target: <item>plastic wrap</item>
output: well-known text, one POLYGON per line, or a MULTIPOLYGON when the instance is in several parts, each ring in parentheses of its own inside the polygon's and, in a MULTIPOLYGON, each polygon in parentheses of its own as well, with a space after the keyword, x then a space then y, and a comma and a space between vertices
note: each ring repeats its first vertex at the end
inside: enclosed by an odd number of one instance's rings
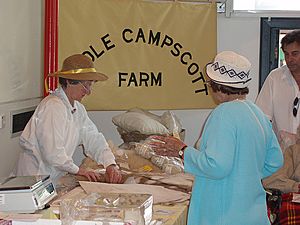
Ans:
POLYGON ((182 127, 180 122, 179 120, 173 112, 167 111, 161 117, 162 124, 164 124, 172 135, 177 138, 181 140, 183 140, 181 136, 180 135, 181 130, 182 132, 182 127))
POLYGON ((60 218, 63 225, 72 225, 76 221, 98 221, 105 222, 105 224, 120 224, 143 225, 147 225, 151 222, 152 214, 153 198, 151 194, 146 194, 118 193, 92 193, 83 198, 79 199, 66 199, 61 202, 60 207, 60 218))
POLYGON ((151 156, 155 156, 155 152, 152 150, 151 146, 146 143, 142 141, 141 143, 134 143, 135 148, 134 149, 138 155, 142 156, 143 158, 150 159, 153 157, 151 156))
POLYGON ((174 174, 183 172, 184 169, 183 164, 180 158, 168 156, 168 151, 167 149, 163 149, 160 151, 165 151, 166 155, 164 156, 156 154, 154 150, 152 148, 150 144, 154 140, 150 137, 145 140, 138 143, 130 143, 133 147, 136 153, 144 158, 149 160, 155 165, 160 168, 164 172, 170 174, 174 174))

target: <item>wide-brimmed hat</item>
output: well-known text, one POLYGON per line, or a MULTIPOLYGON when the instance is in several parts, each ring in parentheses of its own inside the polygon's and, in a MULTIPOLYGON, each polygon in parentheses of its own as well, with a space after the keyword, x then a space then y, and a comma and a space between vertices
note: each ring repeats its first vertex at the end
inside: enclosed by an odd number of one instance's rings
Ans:
POLYGON ((108 79, 109 78, 105 75, 96 71, 93 61, 87 56, 80 54, 75 54, 71 56, 70 56, 64 60, 63 65, 61 70, 54 73, 49 74, 49 76, 56 77, 60 77, 68 79, 79 80, 103 81, 108 79))
POLYGON ((249 82, 252 78, 250 76, 250 72, 251 64, 248 59, 234 52, 230 51, 223 51, 216 56, 213 62, 206 65, 206 72, 209 78, 216 83, 236 88, 244 88, 248 86, 249 82))

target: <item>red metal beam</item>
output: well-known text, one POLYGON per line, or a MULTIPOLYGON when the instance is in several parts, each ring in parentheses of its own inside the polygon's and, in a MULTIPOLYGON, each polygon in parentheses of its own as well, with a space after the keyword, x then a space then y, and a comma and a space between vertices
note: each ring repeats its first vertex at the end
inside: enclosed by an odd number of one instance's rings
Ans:
POLYGON ((49 91, 53 91, 57 86, 57 78, 48 77, 48 74, 57 71, 58 67, 58 0, 45 0, 45 20, 44 41, 44 79, 45 81, 44 96, 48 95, 49 91))

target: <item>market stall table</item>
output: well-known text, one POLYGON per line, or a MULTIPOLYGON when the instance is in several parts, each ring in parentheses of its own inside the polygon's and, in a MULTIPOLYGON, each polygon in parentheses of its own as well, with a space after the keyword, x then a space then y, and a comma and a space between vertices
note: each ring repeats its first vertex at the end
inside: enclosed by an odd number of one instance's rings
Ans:
MULTIPOLYGON (((132 150, 121 151, 114 149, 114 153, 116 157, 116 161, 123 174, 125 184, 108 184, 100 182, 88 182, 82 177, 69 175, 62 177, 56 189, 58 193, 57 197, 50 203, 51 207, 47 209, 37 211, 35 214, 11 215, 0 215, 4 219, 12 221, 12 223, 0 221, 0 225, 45 225, 49 224, 53 225, 62 223, 58 220, 59 214, 59 205, 62 200, 68 198, 80 199, 78 198, 83 195, 97 192, 108 193, 116 192, 123 193, 131 189, 131 193, 141 193, 146 192, 153 195, 153 210, 152 219, 149 225, 158 225, 162 224, 171 225, 185 225, 187 221, 187 216, 188 206, 193 179, 193 177, 185 173, 170 174, 164 173, 160 168, 153 164, 148 160, 136 154, 132 150), (28 220, 22 222, 22 218, 28 220)), ((81 167, 99 172, 104 179, 105 170, 89 158, 85 158, 82 163, 81 167)), ((103 224, 98 222, 92 222, 93 225, 103 224)))
MULTIPOLYGON (((37 211, 35 214, 0 214, 0 217, 4 220, 0 220, 1 225, 56 225, 61 225, 61 221, 58 219, 59 209, 57 206, 52 206, 46 209, 37 211)), ((162 224, 169 225, 186 225, 188 205, 188 201, 180 203, 174 203, 170 205, 157 204, 153 205, 153 212, 152 219, 150 223, 152 225, 158 225, 162 224)), ((94 222, 89 224, 97 225, 103 224, 99 222, 96 223, 94 222)), ((65 194, 60 196, 60 198, 64 198, 65 194)), ((74 225, 78 225, 75 222, 74 225)), ((81 187, 76 187, 77 189, 81 187)), ((60 200, 58 198, 56 201, 60 200)))

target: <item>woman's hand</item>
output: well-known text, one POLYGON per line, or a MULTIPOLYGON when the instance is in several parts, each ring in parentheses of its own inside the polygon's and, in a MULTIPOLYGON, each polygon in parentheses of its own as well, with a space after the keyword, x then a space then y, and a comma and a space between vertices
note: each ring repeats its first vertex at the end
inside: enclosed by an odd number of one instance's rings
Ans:
POLYGON ((98 173, 91 171, 81 168, 79 168, 79 170, 76 175, 85 176, 83 177, 87 178, 89 181, 96 182, 103 180, 101 179, 101 175, 98 173))
POLYGON ((150 137, 152 140, 150 143, 150 145, 157 155, 170 156, 177 157, 179 156, 178 152, 184 147, 187 145, 179 139, 176 138, 172 136, 160 136, 154 135, 150 137))
POLYGON ((113 165, 109 165, 106 169, 105 177, 105 181, 108 183, 121 183, 122 181, 122 176, 120 171, 116 165, 112 164, 113 165))

